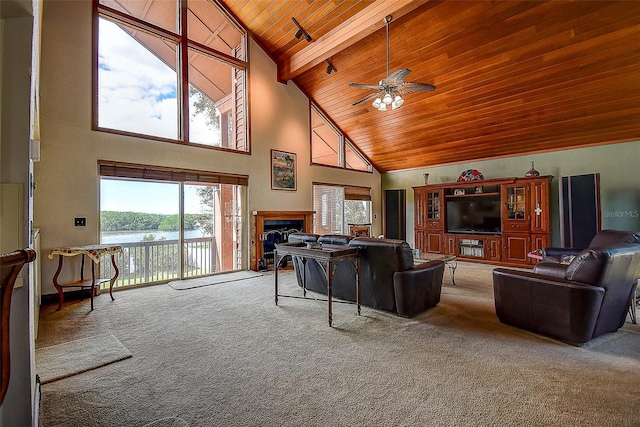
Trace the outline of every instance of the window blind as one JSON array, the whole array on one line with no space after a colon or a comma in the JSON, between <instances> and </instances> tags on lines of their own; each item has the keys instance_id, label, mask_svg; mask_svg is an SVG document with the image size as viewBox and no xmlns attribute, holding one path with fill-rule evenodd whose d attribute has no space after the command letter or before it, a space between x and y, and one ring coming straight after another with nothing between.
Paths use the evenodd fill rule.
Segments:
<instances>
[{"instance_id":1,"label":"window blind","mask_svg":"<svg viewBox=\"0 0 640 427\"><path fill-rule=\"evenodd\" d=\"M353 209L347 209L354 205L353 201L371 202L371 189L367 187L347 186L314 183L313 188L314 214L314 233L321 234L346 234L348 229L347 223L354 220L354 216ZM360 213L356 218L360 220L359 216L363 215L370 218L370 203L365 203L364 208L362 203L354 203L361 206ZM367 218L364 222L371 222Z\"/></svg>"},{"instance_id":2,"label":"window blind","mask_svg":"<svg viewBox=\"0 0 640 427\"><path fill-rule=\"evenodd\" d=\"M248 176L206 171L143 165L108 161L98 160L100 177L111 177L154 180L163 181L205 183L214 183L248 186Z\"/></svg>"},{"instance_id":3,"label":"window blind","mask_svg":"<svg viewBox=\"0 0 640 427\"><path fill-rule=\"evenodd\" d=\"M314 215L314 232L318 234L342 234L343 218L343 212L344 194L343 187L327 185L313 185Z\"/></svg>"},{"instance_id":4,"label":"window blind","mask_svg":"<svg viewBox=\"0 0 640 427\"><path fill-rule=\"evenodd\" d=\"M344 189L344 196L346 200L356 200L371 201L371 189L367 187L346 186Z\"/></svg>"}]
</instances>

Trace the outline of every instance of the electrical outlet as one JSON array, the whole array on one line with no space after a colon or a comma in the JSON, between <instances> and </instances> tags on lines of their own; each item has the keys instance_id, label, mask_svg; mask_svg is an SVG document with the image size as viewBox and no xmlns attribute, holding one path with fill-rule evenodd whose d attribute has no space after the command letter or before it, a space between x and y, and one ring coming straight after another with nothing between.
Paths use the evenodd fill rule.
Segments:
<instances>
[{"instance_id":1,"label":"electrical outlet","mask_svg":"<svg viewBox=\"0 0 640 427\"><path fill-rule=\"evenodd\" d=\"M74 223L75 226L86 226L86 218L75 218Z\"/></svg>"}]
</instances>

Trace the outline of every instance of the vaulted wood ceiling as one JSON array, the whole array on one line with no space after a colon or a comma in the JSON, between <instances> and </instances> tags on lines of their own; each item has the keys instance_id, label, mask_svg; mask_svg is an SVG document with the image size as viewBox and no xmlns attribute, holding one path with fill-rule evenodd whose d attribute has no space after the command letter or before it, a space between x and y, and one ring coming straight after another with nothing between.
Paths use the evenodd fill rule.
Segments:
<instances>
[{"instance_id":1,"label":"vaulted wood ceiling","mask_svg":"<svg viewBox=\"0 0 640 427\"><path fill-rule=\"evenodd\" d=\"M376 169L381 172L627 141L640 140L640 1L473 1L251 0L221 0L277 63L281 81L291 79L320 107L372 162ZM386 76L384 15L394 15L390 27L390 72L404 67L413 70L406 80L435 84L435 92L407 94L401 109L379 112L368 102L358 106L351 106L370 92L348 86L350 82L374 84ZM292 17L313 37L311 42L294 38L296 30ZM327 58L337 69L337 73L326 74Z\"/></svg>"}]
</instances>

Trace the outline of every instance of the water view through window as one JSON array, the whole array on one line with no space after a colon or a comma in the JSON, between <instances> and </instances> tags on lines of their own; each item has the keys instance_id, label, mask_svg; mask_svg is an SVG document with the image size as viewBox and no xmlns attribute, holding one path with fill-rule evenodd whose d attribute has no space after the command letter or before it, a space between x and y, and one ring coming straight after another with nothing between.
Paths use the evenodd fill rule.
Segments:
<instances>
[{"instance_id":1,"label":"water view through window","mask_svg":"<svg viewBox=\"0 0 640 427\"><path fill-rule=\"evenodd\" d=\"M124 286L202 276L242 268L242 252L240 248L242 229L238 186L223 184L210 185L103 178L101 182L100 241L106 244L113 243L122 245L124 253L117 286Z\"/></svg>"}]
</instances>

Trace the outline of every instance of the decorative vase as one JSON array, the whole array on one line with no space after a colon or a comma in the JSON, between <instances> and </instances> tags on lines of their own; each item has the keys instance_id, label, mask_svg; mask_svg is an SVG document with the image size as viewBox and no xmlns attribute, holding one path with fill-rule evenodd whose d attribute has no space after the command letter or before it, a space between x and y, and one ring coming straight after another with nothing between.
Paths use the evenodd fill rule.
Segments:
<instances>
[{"instance_id":1,"label":"decorative vase","mask_svg":"<svg viewBox=\"0 0 640 427\"><path fill-rule=\"evenodd\" d=\"M530 169L526 172L525 177L535 177L540 176L540 174L534 167L534 163L532 160L530 163Z\"/></svg>"},{"instance_id":2,"label":"decorative vase","mask_svg":"<svg viewBox=\"0 0 640 427\"><path fill-rule=\"evenodd\" d=\"M424 176L424 184L427 185L428 183L429 173L425 173L423 174Z\"/></svg>"}]
</instances>

